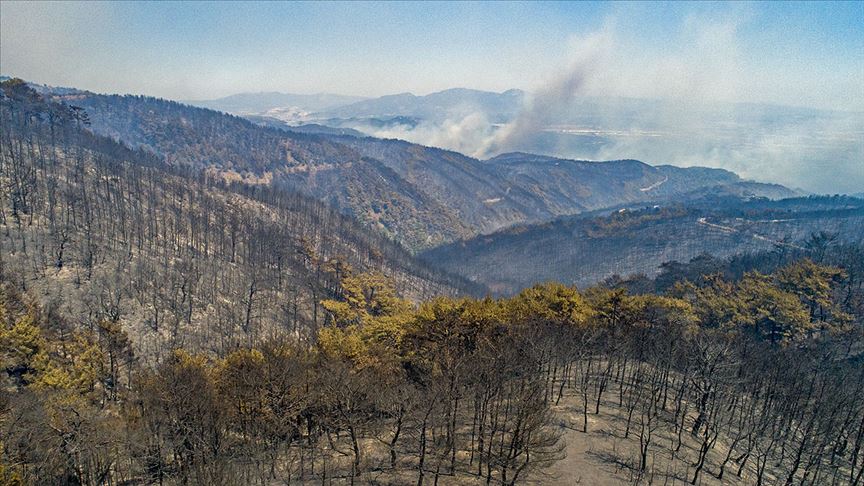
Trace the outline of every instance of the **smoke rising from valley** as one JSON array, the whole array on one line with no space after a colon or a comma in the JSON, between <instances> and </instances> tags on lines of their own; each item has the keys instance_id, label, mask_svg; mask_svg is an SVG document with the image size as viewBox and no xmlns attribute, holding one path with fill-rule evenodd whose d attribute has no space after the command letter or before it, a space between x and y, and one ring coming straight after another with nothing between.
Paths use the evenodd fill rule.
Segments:
<instances>
[{"instance_id":1,"label":"smoke rising from valley","mask_svg":"<svg viewBox=\"0 0 864 486\"><path fill-rule=\"evenodd\" d=\"M610 30L606 28L583 38L572 39L571 59L568 68L554 76L529 95L523 97L522 104L514 118L498 124L492 123L489 114L479 111L471 111L471 107L461 106L449 113L443 121L426 120L414 127L400 126L381 130L361 125L355 126L377 137L405 139L412 142L454 150L480 158L485 158L506 152L524 149L543 130L567 114L590 74L595 69L598 58L607 51L610 44Z\"/></svg>"},{"instance_id":2,"label":"smoke rising from valley","mask_svg":"<svg viewBox=\"0 0 864 486\"><path fill-rule=\"evenodd\" d=\"M164 17L155 4L1 2L0 73L50 85L76 87L101 92L145 94L180 100L213 98L239 92L339 93L369 97L405 91L428 93L463 85L492 92L516 87L527 91L523 96L503 96L512 106L502 111L472 103L430 104L422 117L390 110L381 115L413 117L408 122L366 123L361 115L341 123L374 136L402 139L486 158L508 151L526 151L571 158L599 160L634 158L653 164L702 165L732 169L746 178L778 182L816 192L864 192L864 34L860 6L838 2L805 4L683 3L658 8L646 3L560 4L503 9L500 4L437 4L411 22L411 5L347 5L335 10L322 5L244 6L241 12L227 2L214 9L195 3L173 5L197 22L180 29L155 19ZM341 36L322 35L319 25L341 25ZM323 111L319 105L295 113ZM309 121L327 125L329 116ZM807 106L799 110L779 105Z\"/></svg>"},{"instance_id":3,"label":"smoke rising from valley","mask_svg":"<svg viewBox=\"0 0 864 486\"><path fill-rule=\"evenodd\" d=\"M642 62L633 61L632 48L618 33L613 19L596 32L571 38L568 68L552 75L524 98L515 115L505 118L467 106L459 106L436 119L424 119L414 126L400 125L384 128L355 125L360 130L378 137L396 138L457 151L482 159L516 150L577 159L606 160L633 158L657 165L705 166L729 169L748 179L775 182L813 192L861 192L864 186L864 113L786 107L777 105L732 103L742 89L744 72L737 42L739 18L718 22L688 20L682 39L689 47ZM633 93L644 97L622 96Z\"/></svg>"}]
</instances>

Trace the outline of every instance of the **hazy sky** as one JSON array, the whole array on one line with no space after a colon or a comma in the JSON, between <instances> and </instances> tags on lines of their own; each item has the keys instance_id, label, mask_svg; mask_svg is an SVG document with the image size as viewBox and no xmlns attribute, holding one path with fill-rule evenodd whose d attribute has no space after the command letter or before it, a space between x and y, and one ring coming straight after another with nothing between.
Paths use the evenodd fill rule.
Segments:
<instances>
[{"instance_id":1,"label":"hazy sky","mask_svg":"<svg viewBox=\"0 0 864 486\"><path fill-rule=\"evenodd\" d=\"M864 111L864 2L674 4L578 3L181 3L170 2L24 3L0 1L0 72L41 83L79 87L101 92L139 93L177 99L207 99L244 91L329 92L370 96L409 91L420 94L457 86L500 91L514 87L534 91L576 63L588 63L592 71L585 88L587 94L766 102Z\"/></svg>"}]
</instances>

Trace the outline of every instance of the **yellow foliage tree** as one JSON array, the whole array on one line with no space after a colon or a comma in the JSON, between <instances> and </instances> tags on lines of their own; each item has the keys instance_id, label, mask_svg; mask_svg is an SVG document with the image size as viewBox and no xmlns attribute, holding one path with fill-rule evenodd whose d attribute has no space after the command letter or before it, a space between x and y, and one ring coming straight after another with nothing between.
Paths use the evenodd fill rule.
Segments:
<instances>
[{"instance_id":1,"label":"yellow foliage tree","mask_svg":"<svg viewBox=\"0 0 864 486\"><path fill-rule=\"evenodd\" d=\"M12 326L0 330L0 359L2 359L2 366L18 386L26 386L36 379L39 363L47 360L47 342L39 325L36 309L32 308L15 320ZM4 322L7 316L4 308L2 312Z\"/></svg>"},{"instance_id":2,"label":"yellow foliage tree","mask_svg":"<svg viewBox=\"0 0 864 486\"><path fill-rule=\"evenodd\" d=\"M363 273L355 275L347 270L340 283L342 298L322 300L323 307L330 312L333 322L338 326L342 327L354 324L365 324L373 318L388 316L394 316L408 312L412 307L409 302L399 297L391 281L381 273Z\"/></svg>"},{"instance_id":3,"label":"yellow foliage tree","mask_svg":"<svg viewBox=\"0 0 864 486\"><path fill-rule=\"evenodd\" d=\"M559 283L548 283L527 288L505 303L509 318L513 321L523 323L540 321L557 325L580 326L587 324L595 312L577 290Z\"/></svg>"}]
</instances>

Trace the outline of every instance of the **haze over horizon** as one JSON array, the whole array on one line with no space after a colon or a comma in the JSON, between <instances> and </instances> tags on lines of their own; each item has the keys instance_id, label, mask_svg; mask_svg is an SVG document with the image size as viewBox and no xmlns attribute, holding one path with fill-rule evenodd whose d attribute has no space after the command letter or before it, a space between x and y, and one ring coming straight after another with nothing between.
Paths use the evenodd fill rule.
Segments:
<instances>
[{"instance_id":1,"label":"haze over horizon","mask_svg":"<svg viewBox=\"0 0 864 486\"><path fill-rule=\"evenodd\" d=\"M3 73L45 84L80 87L96 91L143 94L174 99L211 99L241 92L275 91L305 93L329 92L370 97L405 92L424 94L458 86L499 92L513 88L536 92L578 62L590 70L583 89L586 94L635 97L760 102L845 110L864 111L864 8L858 2L727 4L540 3L491 5L480 3L205 4L180 2L162 5L134 2L101 3L3 2L0 6L0 63Z\"/></svg>"}]
</instances>

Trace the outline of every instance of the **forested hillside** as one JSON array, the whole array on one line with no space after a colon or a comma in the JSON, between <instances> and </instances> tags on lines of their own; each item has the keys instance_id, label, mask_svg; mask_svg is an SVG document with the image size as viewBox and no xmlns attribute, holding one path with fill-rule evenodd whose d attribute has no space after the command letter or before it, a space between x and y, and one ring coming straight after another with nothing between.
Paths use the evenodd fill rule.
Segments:
<instances>
[{"instance_id":1,"label":"forested hillside","mask_svg":"<svg viewBox=\"0 0 864 486\"><path fill-rule=\"evenodd\" d=\"M322 302L329 318L314 344L280 336L230 350L202 353L173 349L156 365L143 364L129 350L123 320L104 319L91 329L54 307L40 305L3 274L0 289L0 354L7 384L0 391L0 478L11 484L419 484L631 484L635 483L860 485L864 468L864 367L862 363L862 286L858 267L847 271L829 264L842 260L845 250L831 246L823 255L823 264L781 256L773 274L750 272L733 281L714 275L673 285L666 294L629 295L624 290L595 288L582 292L557 284L532 287L505 301L440 298L415 308L367 278L344 276L338 283L340 296Z\"/></svg>"},{"instance_id":2,"label":"forested hillside","mask_svg":"<svg viewBox=\"0 0 864 486\"><path fill-rule=\"evenodd\" d=\"M619 160L600 163L565 159L524 153L511 153L500 155L487 161L493 171L515 186L538 195L554 215L573 214L572 203L578 200L581 210L594 210L643 201L659 201L679 200L725 193L747 197L758 196L776 199L794 196L796 192L779 185L747 182L743 181L735 174L726 170L695 167L652 166L636 160Z\"/></svg>"},{"instance_id":3,"label":"forested hillside","mask_svg":"<svg viewBox=\"0 0 864 486\"><path fill-rule=\"evenodd\" d=\"M336 282L343 276L371 271L386 272L403 296L416 300L440 294L480 291L469 284L420 264L397 244L308 197L270 187L223 181L191 169L167 165L152 153L131 149L85 130L90 122L83 110L45 101L22 84L7 80L0 100L2 189L0 254L6 275L20 289L32 289L53 310L70 315L90 329L105 321L122 324L139 356L158 359L176 345L199 351L229 349L241 342L254 342L278 329L302 339L314 338L324 318L319 301L334 295Z\"/></svg>"},{"instance_id":4,"label":"forested hillside","mask_svg":"<svg viewBox=\"0 0 864 486\"><path fill-rule=\"evenodd\" d=\"M158 99L136 96L99 95L83 91L42 88L52 98L84 108L90 117L92 131L119 140L135 148L145 148L163 156L168 164L193 168L220 178L298 191L322 201L416 251L510 226L516 223L545 221L551 217L630 202L679 197L691 191L716 192L718 187L737 186L741 180L727 171L657 168L635 161L604 163L579 162L517 154L485 162L457 153L394 140L298 133L259 126L237 117ZM752 183L745 193L771 197L791 195L787 188Z\"/></svg>"},{"instance_id":5,"label":"forested hillside","mask_svg":"<svg viewBox=\"0 0 864 486\"><path fill-rule=\"evenodd\" d=\"M299 192L320 200L375 229L411 247L418 247L472 233L467 225L432 197L405 181L380 161L363 155L345 145L332 142L323 137L260 127L242 118L153 98L130 96L102 96L85 93L59 97L64 101L84 108L90 117L93 132L120 140L132 147L150 150L165 158L167 164L188 167L227 181L237 181Z\"/></svg>"},{"instance_id":6,"label":"forested hillside","mask_svg":"<svg viewBox=\"0 0 864 486\"><path fill-rule=\"evenodd\" d=\"M551 280L587 286L616 275L645 274L653 277L665 261L685 262L703 253L719 257L780 247L794 250L813 233L830 232L843 242L864 242L864 199L848 197L810 197L770 201L758 199L746 200L726 195L694 200L686 203L630 210L626 209L599 216L574 216L536 225L523 225L429 250L421 256L432 264L456 272L499 293L512 294L535 283Z\"/></svg>"}]
</instances>

